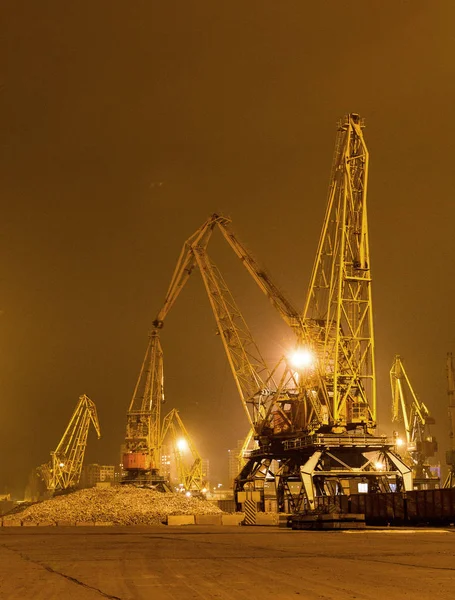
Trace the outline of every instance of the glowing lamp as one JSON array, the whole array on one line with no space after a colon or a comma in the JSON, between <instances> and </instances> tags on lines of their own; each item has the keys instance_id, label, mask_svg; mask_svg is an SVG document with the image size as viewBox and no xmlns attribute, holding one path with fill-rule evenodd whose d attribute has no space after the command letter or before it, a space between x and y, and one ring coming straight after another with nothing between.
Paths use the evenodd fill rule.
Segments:
<instances>
[{"instance_id":1,"label":"glowing lamp","mask_svg":"<svg viewBox=\"0 0 455 600\"><path fill-rule=\"evenodd\" d=\"M186 440L187 439L181 438L177 441L177 448L180 452L184 452L188 450L188 444Z\"/></svg>"},{"instance_id":2,"label":"glowing lamp","mask_svg":"<svg viewBox=\"0 0 455 600\"><path fill-rule=\"evenodd\" d=\"M300 348L295 350L289 355L289 359L290 363L294 368L299 369L304 369L309 368L313 366L315 361L312 352L304 348Z\"/></svg>"}]
</instances>

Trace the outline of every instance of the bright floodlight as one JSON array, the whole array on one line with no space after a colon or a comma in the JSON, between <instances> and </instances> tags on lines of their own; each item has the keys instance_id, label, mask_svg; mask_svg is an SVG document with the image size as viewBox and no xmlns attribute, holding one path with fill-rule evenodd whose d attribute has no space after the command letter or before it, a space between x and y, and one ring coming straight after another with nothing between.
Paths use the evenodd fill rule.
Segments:
<instances>
[{"instance_id":1,"label":"bright floodlight","mask_svg":"<svg viewBox=\"0 0 455 600\"><path fill-rule=\"evenodd\" d=\"M308 349L302 348L298 348L292 352L289 356L289 360L292 366L297 369L303 369L311 367L314 365L314 357L312 353Z\"/></svg>"},{"instance_id":2,"label":"bright floodlight","mask_svg":"<svg viewBox=\"0 0 455 600\"><path fill-rule=\"evenodd\" d=\"M185 438L180 438L177 442L177 448L180 452L184 452L188 450L188 444Z\"/></svg>"},{"instance_id":3,"label":"bright floodlight","mask_svg":"<svg viewBox=\"0 0 455 600\"><path fill-rule=\"evenodd\" d=\"M379 471L383 470L385 466L384 463L378 461L378 462L375 463L375 468Z\"/></svg>"},{"instance_id":4,"label":"bright floodlight","mask_svg":"<svg viewBox=\"0 0 455 600\"><path fill-rule=\"evenodd\" d=\"M401 446L405 443L404 442L401 438L397 438L396 440L396 444L397 446Z\"/></svg>"}]
</instances>

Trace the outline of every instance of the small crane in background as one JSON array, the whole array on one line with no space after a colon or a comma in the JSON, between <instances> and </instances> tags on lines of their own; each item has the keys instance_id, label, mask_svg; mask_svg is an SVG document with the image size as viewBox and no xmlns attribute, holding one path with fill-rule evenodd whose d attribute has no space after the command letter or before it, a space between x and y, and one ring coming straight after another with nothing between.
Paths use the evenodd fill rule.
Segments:
<instances>
[{"instance_id":1,"label":"small crane in background","mask_svg":"<svg viewBox=\"0 0 455 600\"><path fill-rule=\"evenodd\" d=\"M124 472L122 483L140 486L151 486L162 491L170 491L168 483L160 473L161 453L161 406L164 402L164 382L163 353L157 329L155 328L151 333L145 356L133 394L127 414L127 423L124 450L122 459Z\"/></svg>"},{"instance_id":2,"label":"small crane in background","mask_svg":"<svg viewBox=\"0 0 455 600\"><path fill-rule=\"evenodd\" d=\"M181 418L177 409L173 409L164 417L161 432L161 446L163 446L167 436L170 436L173 455L176 469L177 484L181 490L185 492L189 495L193 492L198 492L205 493L207 482L203 472L202 459L198 451Z\"/></svg>"},{"instance_id":3,"label":"small crane in background","mask_svg":"<svg viewBox=\"0 0 455 600\"><path fill-rule=\"evenodd\" d=\"M405 455L412 469L414 489L427 489L439 486L439 478L432 473L428 459L435 456L438 447L435 437L431 435L430 425L434 425L435 421L426 405L417 398L401 359L397 354L393 363L390 373L390 377L392 392L392 422L403 422L405 432L406 442L397 436L396 440L398 452Z\"/></svg>"},{"instance_id":4,"label":"small crane in background","mask_svg":"<svg viewBox=\"0 0 455 600\"><path fill-rule=\"evenodd\" d=\"M89 427L92 422L99 440L101 436L96 407L93 401L85 395L80 396L76 407L65 431L56 449L51 452L51 458L49 462L42 465L36 470L45 483L48 492L53 493L74 488L79 484L86 447Z\"/></svg>"}]
</instances>

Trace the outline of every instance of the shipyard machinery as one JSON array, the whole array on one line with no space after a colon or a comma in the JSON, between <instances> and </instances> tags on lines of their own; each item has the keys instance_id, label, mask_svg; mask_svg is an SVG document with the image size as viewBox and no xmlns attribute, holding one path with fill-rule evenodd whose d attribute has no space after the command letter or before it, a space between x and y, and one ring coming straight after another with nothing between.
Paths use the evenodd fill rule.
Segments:
<instances>
[{"instance_id":1,"label":"shipyard machinery","mask_svg":"<svg viewBox=\"0 0 455 600\"><path fill-rule=\"evenodd\" d=\"M152 487L160 491L171 491L170 483L161 471L161 456L163 444L167 435L171 434L178 474L186 489L199 491L203 488L202 461L176 409L172 410L161 422L161 407L165 400L164 393L164 379L163 352L158 329L154 328L149 337L149 341L139 375L127 413L127 422L125 440L122 457L123 474L121 484ZM193 458L193 465L187 466L178 447L177 433L181 434L179 439L184 439Z\"/></svg>"},{"instance_id":2,"label":"shipyard machinery","mask_svg":"<svg viewBox=\"0 0 455 600\"><path fill-rule=\"evenodd\" d=\"M452 352L447 354L447 372L448 410L449 426L450 448L446 453L446 462L449 467L449 472L444 484L444 488L451 488L455 487L455 375Z\"/></svg>"},{"instance_id":3,"label":"shipyard machinery","mask_svg":"<svg viewBox=\"0 0 455 600\"><path fill-rule=\"evenodd\" d=\"M425 404L418 399L412 386L400 356L396 355L390 373L390 377L392 392L392 422L404 424L405 440L399 437L396 438L396 445L398 453L404 455L404 460L411 466L413 478L413 488L418 489L427 489L439 487L439 478L432 473L428 459L435 456L438 447L435 437L431 435L430 426L436 423Z\"/></svg>"},{"instance_id":4,"label":"shipyard machinery","mask_svg":"<svg viewBox=\"0 0 455 600\"><path fill-rule=\"evenodd\" d=\"M218 329L257 448L251 451L235 483L235 490L239 503L252 491L262 503L265 481L275 480L279 510L296 510L314 507L315 495L357 492L360 484L369 491L412 489L412 471L394 451L394 442L376 434L376 387L367 211L366 205L368 153L363 137L363 125L358 115L350 114L339 124L327 210L304 311L297 311L231 231L228 219L215 214L185 242L170 284L164 304L153 324L156 332L163 327L164 319L195 268L201 273ZM295 335L295 351L292 357L282 357L272 369L265 362L222 275L209 257L207 247L215 227L219 229L244 266Z\"/></svg>"},{"instance_id":5,"label":"shipyard machinery","mask_svg":"<svg viewBox=\"0 0 455 600\"><path fill-rule=\"evenodd\" d=\"M293 329L301 325L301 317L254 259L231 231L229 219L214 214L185 242L172 278L163 306L153 323L154 329L152 335L157 339L166 317L194 270L200 272L216 321L218 329L250 427L249 441L256 436L260 427L271 420L281 419L286 422L287 418L281 406L289 397L288 390L283 391L278 401L277 390L284 390L290 380L296 385L295 376L286 366L283 360L273 370L269 369L221 273L208 255L207 246L215 228L219 229L244 266L286 321ZM144 407L139 411L146 416L144 412Z\"/></svg>"},{"instance_id":6,"label":"shipyard machinery","mask_svg":"<svg viewBox=\"0 0 455 600\"><path fill-rule=\"evenodd\" d=\"M256 437L269 429L272 421L283 420L285 429L292 425L282 406L295 392L298 376L287 363L284 357L272 369L267 365L235 300L223 276L208 254L208 245L215 227L219 230L254 280L287 324L298 334L303 327L303 321L300 313L289 301L232 232L229 218L214 214L185 242L172 278L163 306L153 323L155 330L160 330L164 325L164 320L192 273L197 269L202 278L217 325L218 332L222 341L250 427Z\"/></svg>"},{"instance_id":7,"label":"shipyard machinery","mask_svg":"<svg viewBox=\"0 0 455 600\"><path fill-rule=\"evenodd\" d=\"M173 409L164 417L161 432L161 446L163 446L167 438L170 438L174 463L176 467L177 484L181 491L190 492L202 492L205 488L207 483L203 472L202 459L198 451L181 418L177 409Z\"/></svg>"},{"instance_id":8,"label":"shipyard machinery","mask_svg":"<svg viewBox=\"0 0 455 600\"><path fill-rule=\"evenodd\" d=\"M161 451L161 406L164 402L163 361L163 354L158 331L154 329L151 333L144 358L130 404L127 413L127 421L124 450L122 457L122 464L124 472L122 479L123 484L132 484L140 486L151 486L162 491L169 491L169 484L160 473Z\"/></svg>"},{"instance_id":9,"label":"shipyard machinery","mask_svg":"<svg viewBox=\"0 0 455 600\"><path fill-rule=\"evenodd\" d=\"M286 497L289 510L313 509L315 495L346 494L362 490L381 491L412 489L412 471L394 451L394 442L376 434L376 384L371 286L371 267L369 250L367 208L367 188L369 155L363 136L363 122L357 114L349 114L339 123L326 212L301 323L295 328L301 359L295 363L294 374L295 388L290 382L282 391L287 391L289 399L270 412L279 418L255 426L260 448L251 453L249 460L236 480L237 492L260 489L273 459L281 467L273 473L276 482L278 505L284 510ZM290 483L300 491L291 494Z\"/></svg>"},{"instance_id":10,"label":"shipyard machinery","mask_svg":"<svg viewBox=\"0 0 455 600\"><path fill-rule=\"evenodd\" d=\"M94 427L99 439L101 435L96 407L93 401L85 395L80 396L74 412L62 437L57 447L51 454L50 462L42 465L36 470L45 483L48 492L54 493L75 488L79 483L86 447L90 423Z\"/></svg>"},{"instance_id":11,"label":"shipyard machinery","mask_svg":"<svg viewBox=\"0 0 455 600\"><path fill-rule=\"evenodd\" d=\"M238 388L251 425L255 421L257 411L263 410L261 400L268 386L261 378L261 373L266 372L267 368L235 303L221 275L206 254L205 250L214 228L226 226L229 220L214 214L184 245L164 303L155 320L142 366L127 414L127 423L123 461L124 476L121 482L139 485L151 485L163 489L168 489L168 484L160 473L160 454L162 443L162 435L167 422L161 428L161 406L164 401L163 380L163 353L159 336L166 317L195 267L199 266L207 289L212 296L211 301L217 316L220 332L227 348L231 366L234 371ZM235 247L238 254L244 255L244 249L234 240L230 243ZM223 230L231 241L229 230ZM269 285L264 273L265 285ZM245 260L244 264L250 265L250 261ZM267 372L265 379L271 377ZM261 391L258 398L258 387Z\"/></svg>"}]
</instances>

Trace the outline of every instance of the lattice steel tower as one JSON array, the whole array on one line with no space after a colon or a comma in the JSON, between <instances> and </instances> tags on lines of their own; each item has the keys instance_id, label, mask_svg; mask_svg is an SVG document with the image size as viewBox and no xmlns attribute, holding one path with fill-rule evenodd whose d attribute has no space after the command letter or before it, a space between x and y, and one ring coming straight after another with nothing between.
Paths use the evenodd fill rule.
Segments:
<instances>
[{"instance_id":1,"label":"lattice steel tower","mask_svg":"<svg viewBox=\"0 0 455 600\"><path fill-rule=\"evenodd\" d=\"M317 359L317 369L321 379L318 392L321 404L325 407L325 428L337 432L362 426L369 431L374 430L376 418L376 392L371 284L367 212L366 200L369 156L362 132L363 124L358 114L351 114L341 122L338 130L327 209L310 283L309 291L304 311L304 318Z\"/></svg>"},{"instance_id":2,"label":"lattice steel tower","mask_svg":"<svg viewBox=\"0 0 455 600\"><path fill-rule=\"evenodd\" d=\"M253 452L236 480L237 497L242 497L241 491L260 490L265 480L274 476L279 509L297 510L315 507L317 496L357 493L360 483L371 492L413 488L411 470L394 451L393 442L376 434L376 386L370 262L367 210L367 188L369 155L363 136L363 123L358 114L348 114L339 124L328 197L328 203L301 323L295 330L300 351L311 357L294 366L289 361L288 370L294 373L295 390L290 380L276 397L277 408L272 408L271 415L279 411L290 420L291 426L284 432L273 427L270 434L259 436L259 449ZM299 480L302 485L297 496L291 489ZM279 397L287 394L289 398L281 403Z\"/></svg>"}]
</instances>

